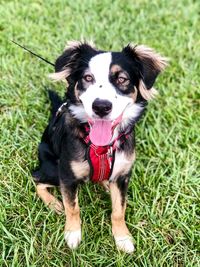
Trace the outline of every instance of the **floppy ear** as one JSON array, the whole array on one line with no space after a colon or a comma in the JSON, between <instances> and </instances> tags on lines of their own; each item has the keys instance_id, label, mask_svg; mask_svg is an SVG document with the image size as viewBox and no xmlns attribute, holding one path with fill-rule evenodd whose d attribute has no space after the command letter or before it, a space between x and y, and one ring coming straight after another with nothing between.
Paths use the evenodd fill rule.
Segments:
<instances>
[{"instance_id":1,"label":"floppy ear","mask_svg":"<svg viewBox=\"0 0 200 267\"><path fill-rule=\"evenodd\" d=\"M87 54L90 53L94 54L97 51L93 45L93 44L86 42L73 41L69 41L62 55L58 57L55 63L55 73L50 74L49 77L54 80L56 81L63 80L67 79L71 74L73 70L74 70L79 67L78 66L82 58L82 54L87 52Z\"/></svg>"},{"instance_id":2,"label":"floppy ear","mask_svg":"<svg viewBox=\"0 0 200 267\"><path fill-rule=\"evenodd\" d=\"M148 100L152 98L156 93L156 91L153 87L153 85L159 73L164 70L164 69L167 65L167 58L163 57L157 53L152 49L143 45L138 45L134 46L129 44L123 50L123 52L131 58L139 69L140 80L139 83L139 88L140 92L145 99Z\"/></svg>"}]
</instances>

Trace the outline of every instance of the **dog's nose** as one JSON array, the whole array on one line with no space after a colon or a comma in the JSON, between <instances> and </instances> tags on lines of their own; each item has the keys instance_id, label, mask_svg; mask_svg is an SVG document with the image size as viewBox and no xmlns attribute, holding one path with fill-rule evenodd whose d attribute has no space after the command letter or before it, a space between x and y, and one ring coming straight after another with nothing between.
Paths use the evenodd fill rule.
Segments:
<instances>
[{"instance_id":1,"label":"dog's nose","mask_svg":"<svg viewBox=\"0 0 200 267\"><path fill-rule=\"evenodd\" d=\"M93 103L92 106L92 108L95 113L96 114L101 117L103 117L107 115L111 112L112 108L112 103L110 101L102 99L96 98Z\"/></svg>"}]
</instances>

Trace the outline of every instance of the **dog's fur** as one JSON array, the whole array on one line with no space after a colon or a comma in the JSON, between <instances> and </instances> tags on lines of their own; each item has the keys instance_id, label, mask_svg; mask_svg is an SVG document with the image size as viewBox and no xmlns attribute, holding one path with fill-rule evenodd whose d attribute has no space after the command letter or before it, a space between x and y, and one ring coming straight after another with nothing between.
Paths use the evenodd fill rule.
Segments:
<instances>
[{"instance_id":1,"label":"dog's fur","mask_svg":"<svg viewBox=\"0 0 200 267\"><path fill-rule=\"evenodd\" d=\"M62 102L56 94L51 91L50 96L53 103L51 119L43 135L39 148L39 156L40 166L33 174L39 197L48 205L52 206L57 212L61 212L62 205L46 188L60 185L66 217L65 232L65 238L70 248L76 248L81 240L81 227L80 212L78 203L77 188L81 182L89 180L90 168L86 155L87 145L82 138L86 135L85 125L91 120L113 121L120 117L118 124L112 131L111 143L123 132L134 132L135 124L143 114L148 102L157 93L153 86L158 75L166 65L166 59L162 57L151 49L144 46L134 46L130 44L123 48L121 52L107 52L99 50L88 43L70 42L60 57L55 62L55 72L50 76L55 80L65 80L68 84L65 102L68 102L60 109ZM110 191L112 203L112 230L118 249L131 253L134 249L130 233L125 223L126 194L131 172L132 165L135 157L135 149L134 138L130 133L124 142L118 140L113 169L109 181L103 183ZM97 100L110 107L97 106L97 111L94 107L94 103Z\"/></svg>"}]
</instances>

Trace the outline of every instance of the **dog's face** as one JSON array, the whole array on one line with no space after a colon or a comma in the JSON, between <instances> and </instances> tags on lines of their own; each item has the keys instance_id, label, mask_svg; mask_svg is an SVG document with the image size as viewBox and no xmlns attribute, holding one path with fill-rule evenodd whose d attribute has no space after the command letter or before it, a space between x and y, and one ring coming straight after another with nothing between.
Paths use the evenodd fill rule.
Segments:
<instances>
[{"instance_id":1,"label":"dog's face","mask_svg":"<svg viewBox=\"0 0 200 267\"><path fill-rule=\"evenodd\" d=\"M57 60L55 66L56 72L52 75L55 80L67 79L69 86L67 95L71 102L70 110L74 116L82 122L89 122L91 127L90 136L92 142L97 145L104 145L108 144L114 135L115 129L119 126L124 129L129 123L135 121L142 112L144 108L144 103L154 96L155 92L153 85L158 74L165 68L166 60L149 48L142 46L134 46L129 45L123 48L121 52L107 52L98 50L87 43L74 42L69 44L65 51Z\"/></svg>"}]
</instances>

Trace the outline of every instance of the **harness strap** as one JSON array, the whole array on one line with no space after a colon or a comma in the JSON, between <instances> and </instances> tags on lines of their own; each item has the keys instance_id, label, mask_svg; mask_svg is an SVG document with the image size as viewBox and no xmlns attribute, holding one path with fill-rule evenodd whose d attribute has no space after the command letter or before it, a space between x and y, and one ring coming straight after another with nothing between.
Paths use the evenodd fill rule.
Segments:
<instances>
[{"instance_id":1,"label":"harness strap","mask_svg":"<svg viewBox=\"0 0 200 267\"><path fill-rule=\"evenodd\" d=\"M113 150L108 146L102 147L93 146L95 145L91 144L88 146L87 153L87 159L90 165L91 169L90 175L90 179L94 182L99 182L104 180L108 180L112 173L112 169L114 162L114 157L115 151L111 151Z\"/></svg>"},{"instance_id":2,"label":"harness strap","mask_svg":"<svg viewBox=\"0 0 200 267\"><path fill-rule=\"evenodd\" d=\"M130 133L131 132L127 133L123 132L117 137L114 140L111 144L104 146L97 146L92 143L89 136L90 129L88 124L87 124L83 127L85 127L86 135L85 137L81 137L88 147L86 156L88 161L90 165L90 179L94 182L96 183L104 180L108 180L112 174L115 158L115 153L118 147L117 144L120 139L122 145L128 137ZM61 114L62 114L63 110L67 105L67 101L61 105L56 114L56 119L58 119Z\"/></svg>"},{"instance_id":3,"label":"harness strap","mask_svg":"<svg viewBox=\"0 0 200 267\"><path fill-rule=\"evenodd\" d=\"M125 141L129 134L121 133L112 143L112 144L105 146L96 146L92 144L88 134L84 139L83 137L84 142L88 145L87 154L87 159L91 167L90 178L93 182L99 182L104 180L108 180L112 174L115 158L115 152L117 149L117 143L122 137L126 137L121 142L121 143L125 142ZM86 130L88 133L88 128L86 125Z\"/></svg>"}]
</instances>

